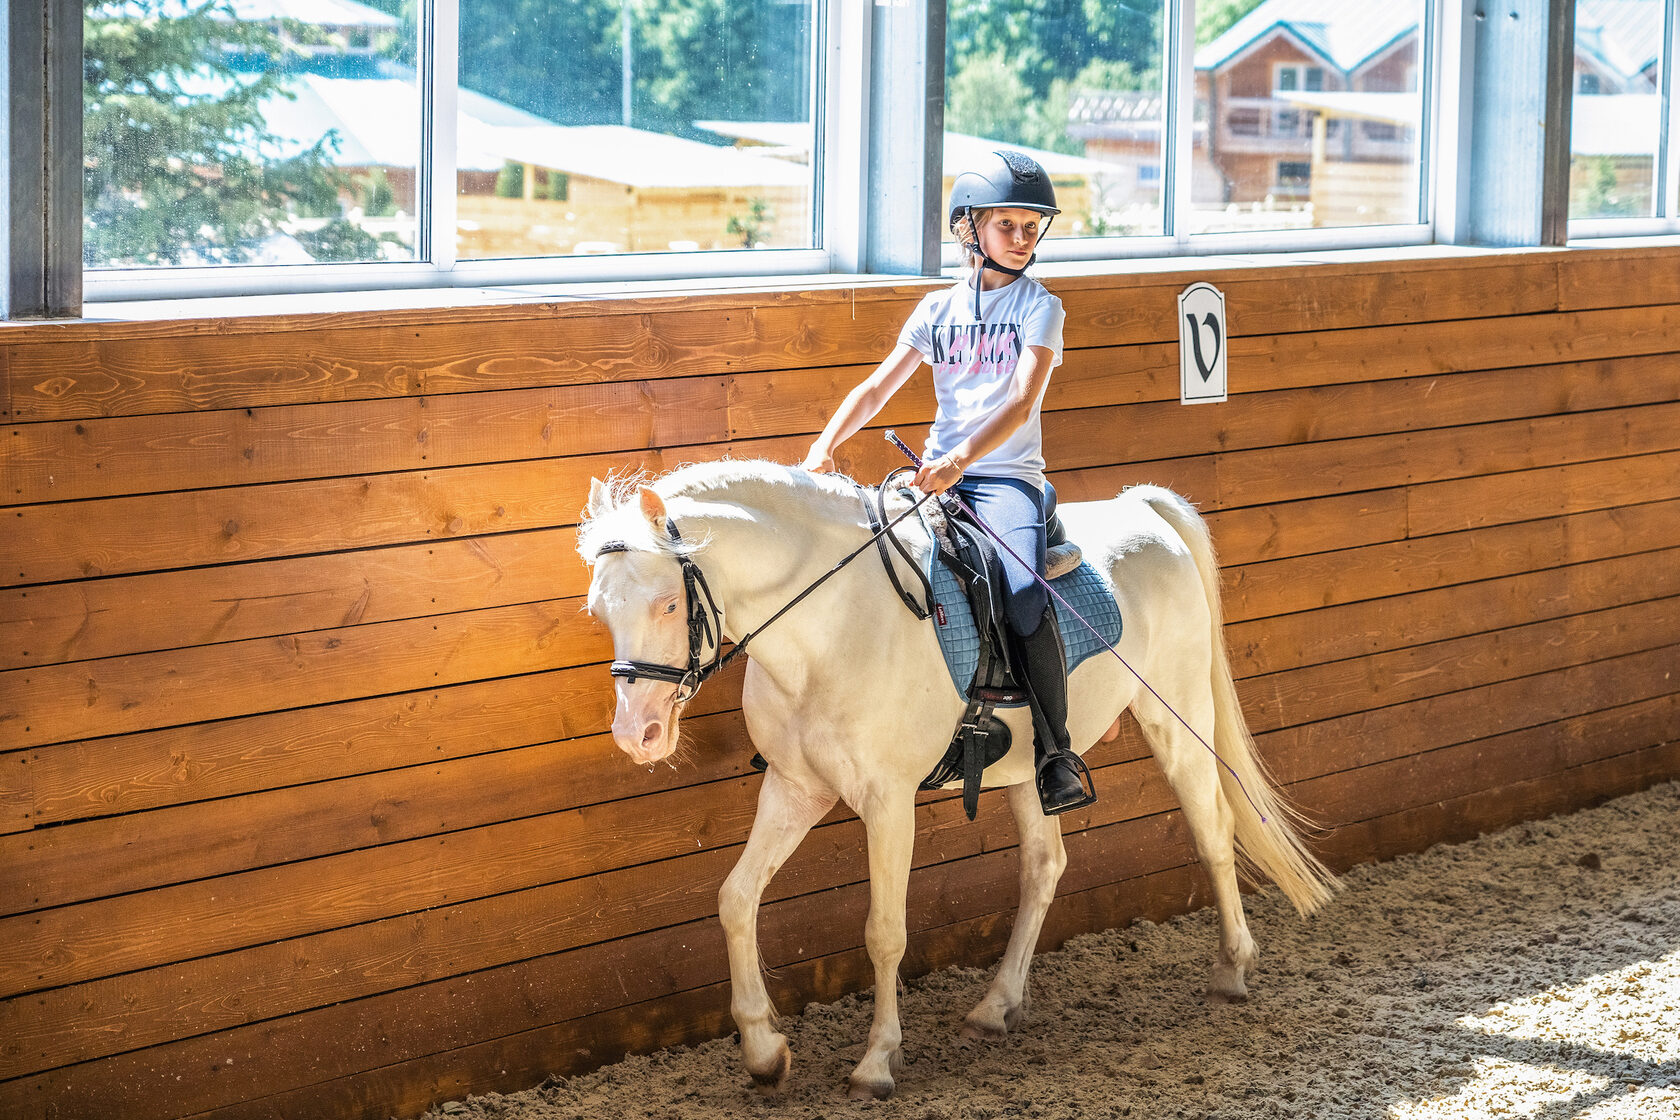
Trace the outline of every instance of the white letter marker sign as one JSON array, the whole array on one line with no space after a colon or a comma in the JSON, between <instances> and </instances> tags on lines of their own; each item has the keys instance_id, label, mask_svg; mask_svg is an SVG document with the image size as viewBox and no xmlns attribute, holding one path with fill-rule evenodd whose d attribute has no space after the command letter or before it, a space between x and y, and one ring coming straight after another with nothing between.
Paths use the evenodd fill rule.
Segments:
<instances>
[{"instance_id":1,"label":"white letter marker sign","mask_svg":"<svg viewBox=\"0 0 1680 1120\"><path fill-rule=\"evenodd\" d=\"M1227 339L1224 296L1218 289L1202 281L1187 288L1178 297L1181 371L1181 404L1225 402L1227 395Z\"/></svg>"}]
</instances>

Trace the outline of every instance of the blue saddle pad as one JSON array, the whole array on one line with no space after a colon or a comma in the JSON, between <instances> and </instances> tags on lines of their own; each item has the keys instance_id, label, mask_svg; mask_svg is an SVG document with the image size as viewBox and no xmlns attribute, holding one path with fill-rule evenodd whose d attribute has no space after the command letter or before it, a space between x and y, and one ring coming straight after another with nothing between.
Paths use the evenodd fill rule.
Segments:
<instances>
[{"instance_id":1,"label":"blue saddle pad","mask_svg":"<svg viewBox=\"0 0 1680 1120\"><path fill-rule=\"evenodd\" d=\"M1118 642L1122 632L1122 618L1107 583L1092 565L1084 561L1074 570L1050 583L1067 606L1053 598L1069 673L1089 657ZM978 665L979 635L971 606L956 577L934 554L929 555L927 571L934 593L933 619L950 676L959 696L966 696ZM1100 638L1069 612L1069 605L1098 631Z\"/></svg>"}]
</instances>

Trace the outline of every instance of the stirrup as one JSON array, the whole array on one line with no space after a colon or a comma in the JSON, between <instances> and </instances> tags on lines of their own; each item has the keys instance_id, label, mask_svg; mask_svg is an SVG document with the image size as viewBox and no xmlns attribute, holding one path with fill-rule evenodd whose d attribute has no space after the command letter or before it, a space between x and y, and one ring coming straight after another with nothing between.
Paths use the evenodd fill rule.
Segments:
<instances>
[{"instance_id":1,"label":"stirrup","mask_svg":"<svg viewBox=\"0 0 1680 1120\"><path fill-rule=\"evenodd\" d=\"M1094 803L1097 799L1092 776L1087 765L1079 755L1070 750L1059 750L1048 754L1036 763L1034 778L1035 790L1039 796L1042 811L1047 816L1055 816L1086 807ZM1060 804L1053 805L1045 803L1045 792L1041 781L1044 770L1054 762L1065 758L1072 765L1082 791L1080 796Z\"/></svg>"}]
</instances>

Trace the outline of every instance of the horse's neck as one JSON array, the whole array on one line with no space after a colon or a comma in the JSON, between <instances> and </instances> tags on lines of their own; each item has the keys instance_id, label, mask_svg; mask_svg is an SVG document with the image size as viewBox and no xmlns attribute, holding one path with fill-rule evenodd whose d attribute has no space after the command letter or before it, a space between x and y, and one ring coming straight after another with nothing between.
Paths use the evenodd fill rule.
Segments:
<instances>
[{"instance_id":1,"label":"horse's neck","mask_svg":"<svg viewBox=\"0 0 1680 1120\"><path fill-rule=\"evenodd\" d=\"M867 538L863 502L855 494L768 478L731 480L724 485L691 487L671 502L679 523L697 529L706 543L696 558L717 593L725 613L725 629L733 641L764 622ZM773 628L788 633L804 624L797 607Z\"/></svg>"}]
</instances>

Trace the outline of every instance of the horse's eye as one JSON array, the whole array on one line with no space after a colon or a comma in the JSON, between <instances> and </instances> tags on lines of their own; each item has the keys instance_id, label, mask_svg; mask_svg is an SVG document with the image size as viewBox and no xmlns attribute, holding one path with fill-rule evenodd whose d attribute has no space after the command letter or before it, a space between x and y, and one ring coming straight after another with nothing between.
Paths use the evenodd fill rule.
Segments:
<instances>
[{"instance_id":1,"label":"horse's eye","mask_svg":"<svg viewBox=\"0 0 1680 1120\"><path fill-rule=\"evenodd\" d=\"M676 609L677 605L675 601L673 601L665 605L664 614L673 614Z\"/></svg>"}]
</instances>

